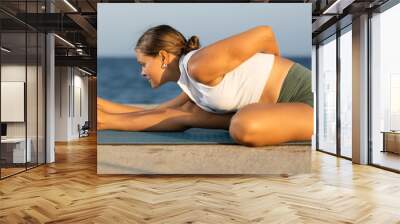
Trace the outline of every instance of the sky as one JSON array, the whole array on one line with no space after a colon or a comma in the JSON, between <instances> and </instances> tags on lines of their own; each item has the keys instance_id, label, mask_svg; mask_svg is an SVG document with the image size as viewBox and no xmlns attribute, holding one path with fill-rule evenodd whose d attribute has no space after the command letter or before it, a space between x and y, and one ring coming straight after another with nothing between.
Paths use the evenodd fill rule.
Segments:
<instances>
[{"instance_id":1,"label":"sky","mask_svg":"<svg viewBox=\"0 0 400 224\"><path fill-rule=\"evenodd\" d=\"M98 31L98 57L135 57L134 48L139 37L149 28L163 24L170 25L182 33L187 39L194 35L199 36L202 47L259 25L267 25L272 27L278 41L282 56L287 57L311 57L312 40L311 19L311 3L292 3L288 4L282 3L98 3L98 21L97 25Z\"/></svg>"}]
</instances>

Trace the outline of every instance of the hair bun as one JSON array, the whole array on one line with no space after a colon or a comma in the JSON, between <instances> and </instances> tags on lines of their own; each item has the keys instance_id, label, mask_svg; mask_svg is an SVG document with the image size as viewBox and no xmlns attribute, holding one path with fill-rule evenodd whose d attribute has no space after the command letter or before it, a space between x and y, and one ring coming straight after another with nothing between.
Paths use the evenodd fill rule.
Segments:
<instances>
[{"instance_id":1,"label":"hair bun","mask_svg":"<svg viewBox=\"0 0 400 224\"><path fill-rule=\"evenodd\" d=\"M200 42L198 37L196 36L191 36L187 42L186 43L183 50L183 54L187 54L189 52L200 48Z\"/></svg>"}]
</instances>

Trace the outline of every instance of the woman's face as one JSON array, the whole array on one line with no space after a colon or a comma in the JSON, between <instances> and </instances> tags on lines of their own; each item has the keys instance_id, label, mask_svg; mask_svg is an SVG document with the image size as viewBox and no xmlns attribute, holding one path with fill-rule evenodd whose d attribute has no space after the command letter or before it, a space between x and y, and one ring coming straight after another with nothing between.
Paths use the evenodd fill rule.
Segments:
<instances>
[{"instance_id":1,"label":"woman's face","mask_svg":"<svg viewBox=\"0 0 400 224\"><path fill-rule=\"evenodd\" d=\"M156 88L160 86L161 82L161 79L165 69L162 69L162 61L160 56L158 55L154 57L143 54L140 50L135 50L138 63L141 65L141 75L145 78L150 82L152 88Z\"/></svg>"}]
</instances>

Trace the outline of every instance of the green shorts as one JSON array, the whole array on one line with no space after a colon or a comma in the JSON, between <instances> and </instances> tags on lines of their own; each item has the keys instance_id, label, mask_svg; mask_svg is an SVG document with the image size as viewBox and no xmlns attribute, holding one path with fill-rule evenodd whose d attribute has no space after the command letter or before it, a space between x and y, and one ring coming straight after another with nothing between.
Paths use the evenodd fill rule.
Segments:
<instances>
[{"instance_id":1,"label":"green shorts","mask_svg":"<svg viewBox=\"0 0 400 224\"><path fill-rule=\"evenodd\" d=\"M307 104L313 107L314 103L314 99L312 89L312 78L311 71L303 66L297 63L295 63L290 69L282 85L277 103L290 102L299 102Z\"/></svg>"}]
</instances>

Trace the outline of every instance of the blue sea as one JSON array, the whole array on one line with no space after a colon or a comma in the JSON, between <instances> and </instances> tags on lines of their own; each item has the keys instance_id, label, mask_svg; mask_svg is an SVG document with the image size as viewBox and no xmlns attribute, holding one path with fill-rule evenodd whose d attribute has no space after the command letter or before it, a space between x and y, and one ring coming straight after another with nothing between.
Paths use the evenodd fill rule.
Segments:
<instances>
[{"instance_id":1,"label":"blue sea","mask_svg":"<svg viewBox=\"0 0 400 224\"><path fill-rule=\"evenodd\" d=\"M99 57L97 62L98 66L97 71L97 93L100 97L120 103L139 104L158 104L173 98L178 95L181 91L179 87L176 83L167 83L155 89L152 89L149 82L140 75L140 67L135 58L105 58ZM288 58L310 69L311 67L311 58Z\"/></svg>"}]
</instances>

